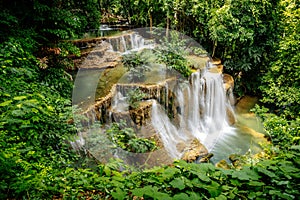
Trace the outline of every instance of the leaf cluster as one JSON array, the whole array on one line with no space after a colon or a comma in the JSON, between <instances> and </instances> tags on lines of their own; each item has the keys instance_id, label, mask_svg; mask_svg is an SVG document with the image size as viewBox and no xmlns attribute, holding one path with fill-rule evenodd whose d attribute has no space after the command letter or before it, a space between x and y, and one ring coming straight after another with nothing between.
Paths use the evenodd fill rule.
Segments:
<instances>
[{"instance_id":1,"label":"leaf cluster","mask_svg":"<svg viewBox=\"0 0 300 200\"><path fill-rule=\"evenodd\" d=\"M145 72L150 71L149 63L148 62L148 58L141 52L130 52L129 54L125 54L123 57L122 62L124 66L127 70L129 74L128 76L128 80L131 82L139 82L144 81L146 77Z\"/></svg>"},{"instance_id":2,"label":"leaf cluster","mask_svg":"<svg viewBox=\"0 0 300 200\"><path fill-rule=\"evenodd\" d=\"M142 101L146 96L147 95L138 88L130 90L126 93L127 101L129 103L129 107L133 109L137 109L139 106L140 101Z\"/></svg>"},{"instance_id":3,"label":"leaf cluster","mask_svg":"<svg viewBox=\"0 0 300 200\"><path fill-rule=\"evenodd\" d=\"M271 109L281 115L289 119L295 119L300 113L300 106L299 108L300 96L299 86L300 80L300 61L299 59L300 55L299 50L300 42L300 33L299 16L300 18L299 7L294 1L281 1L280 6L282 11L280 14L281 19L280 28L280 39L276 46L276 50L274 54L274 60L270 64L263 78L263 84L260 86L263 96L262 102L266 104Z\"/></svg>"},{"instance_id":4,"label":"leaf cluster","mask_svg":"<svg viewBox=\"0 0 300 200\"><path fill-rule=\"evenodd\" d=\"M69 99L62 97L71 95L71 84L60 70L53 70L52 74L44 74L44 70L39 67L39 62L33 54L33 50L31 46L23 43L17 39L11 39L1 44L0 63L1 68L0 75L0 94L1 98L0 105L0 144L1 152L0 154L1 186L0 190L1 198L19 197L23 196L29 191L38 193L46 187L43 182L50 171L55 170L68 165L73 161L77 159L67 145L66 141L70 134L74 134L75 129L73 125L65 123L72 117L70 103ZM49 76L58 77L48 82ZM57 85L59 85L65 90L58 90ZM59 81L64 79L64 83Z\"/></svg>"},{"instance_id":5,"label":"leaf cluster","mask_svg":"<svg viewBox=\"0 0 300 200\"><path fill-rule=\"evenodd\" d=\"M62 1L57 0L53 1L38 0L32 1L5 0L0 3L0 9L5 11L0 16L0 24L5 27L5 32L0 31L0 39L6 39L9 37L19 35L24 32L21 30L29 30L36 33L36 40L44 44L55 42L62 39L69 39L80 36L87 30L97 28L99 27L100 17L99 4L94 0L76 1L72 0Z\"/></svg>"},{"instance_id":6,"label":"leaf cluster","mask_svg":"<svg viewBox=\"0 0 300 200\"><path fill-rule=\"evenodd\" d=\"M130 128L126 127L126 123L125 121L121 121L120 123L115 122L111 124L111 126L106 131L107 134L109 139L116 145L121 148L128 151L136 153L143 153L152 151L156 149L157 147L155 142L151 140L143 138L138 138L133 128Z\"/></svg>"},{"instance_id":7,"label":"leaf cluster","mask_svg":"<svg viewBox=\"0 0 300 200\"><path fill-rule=\"evenodd\" d=\"M186 46L186 40L180 35L176 32L172 31L169 36L165 36L160 42L159 46L155 48L155 54L157 58L158 62L165 64L168 70L172 71L173 70L177 71L179 73L185 77L189 77L190 76L192 72L190 68L189 67L187 59L184 57L189 53Z\"/></svg>"}]
</instances>

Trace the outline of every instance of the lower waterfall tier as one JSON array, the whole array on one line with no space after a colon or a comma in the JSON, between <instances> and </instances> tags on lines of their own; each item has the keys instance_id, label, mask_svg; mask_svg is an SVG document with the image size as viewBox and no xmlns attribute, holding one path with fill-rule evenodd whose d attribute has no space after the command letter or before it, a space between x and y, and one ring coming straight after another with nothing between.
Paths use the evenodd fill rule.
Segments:
<instances>
[{"instance_id":1,"label":"lower waterfall tier","mask_svg":"<svg viewBox=\"0 0 300 200\"><path fill-rule=\"evenodd\" d=\"M99 100L89 109L84 114L88 120L82 120L82 124L89 126L98 121L107 124L115 122L125 121L128 126L133 128L142 138L148 138L154 135L158 138L160 145L160 154L166 154L164 160L183 159L190 162L200 157L204 157L212 150L214 146L230 125L235 124L235 116L230 101L231 90L226 86L233 83L224 82L223 74L212 72L209 70L199 70L192 74L188 80L177 79L174 77L158 83L154 85L140 84L117 84L113 86L109 94ZM134 109L129 107L127 92L137 89L145 94L138 107ZM128 161L129 154L120 149L113 154L120 158ZM147 134L142 133L145 126L151 126L152 131ZM106 160L101 153L93 153L95 157L100 160ZM157 153L151 152L152 162L156 159L152 156ZM140 155L138 160L142 161L145 156ZM157 160L161 160L161 156L157 156Z\"/></svg>"}]
</instances>

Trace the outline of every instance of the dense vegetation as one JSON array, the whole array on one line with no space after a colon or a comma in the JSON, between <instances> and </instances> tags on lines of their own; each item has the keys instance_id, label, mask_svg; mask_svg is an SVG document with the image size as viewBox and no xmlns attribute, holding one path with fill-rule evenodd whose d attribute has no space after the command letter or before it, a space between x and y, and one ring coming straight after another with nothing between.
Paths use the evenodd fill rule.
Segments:
<instances>
[{"instance_id":1,"label":"dense vegetation","mask_svg":"<svg viewBox=\"0 0 300 200\"><path fill-rule=\"evenodd\" d=\"M86 0L82 1L66 0L45 1L41 0L5 0L0 2L1 11L0 16L0 83L0 199L44 199L59 198L72 199L87 195L92 199L110 198L117 199L130 199L140 197L147 199L264 199L296 199L299 195L300 157L299 78L300 8L296 0L244 0L238 1L216 0L194 0L190 1L166 0L153 1L149 0ZM98 27L102 10L102 15L109 13L113 16L121 16L134 26L157 26L175 29L193 37L202 44L211 55L221 58L227 70L236 77L237 94L241 95L245 92L260 95L262 99L261 105L255 107L256 113L263 119L265 128L273 144L266 147L261 157L239 156L240 165L230 165L228 169L217 168L211 164L193 164L179 161L170 166L153 168L142 172L124 165L118 159L107 164L90 165L85 156L74 152L67 141L77 133L72 121L71 102L72 81L66 70L72 68L72 63L69 57L72 54L79 55L79 49L64 41L83 34L86 30ZM110 23L118 19L111 18Z\"/></svg>"},{"instance_id":2,"label":"dense vegetation","mask_svg":"<svg viewBox=\"0 0 300 200\"><path fill-rule=\"evenodd\" d=\"M109 128L106 132L108 136L108 139L113 142L116 147L120 147L125 150L130 152L139 153L143 153L152 151L156 149L157 147L155 141L154 141L147 139L142 138L138 138L133 128L127 126L126 122L122 119L119 123L115 122L111 124Z\"/></svg>"}]
</instances>

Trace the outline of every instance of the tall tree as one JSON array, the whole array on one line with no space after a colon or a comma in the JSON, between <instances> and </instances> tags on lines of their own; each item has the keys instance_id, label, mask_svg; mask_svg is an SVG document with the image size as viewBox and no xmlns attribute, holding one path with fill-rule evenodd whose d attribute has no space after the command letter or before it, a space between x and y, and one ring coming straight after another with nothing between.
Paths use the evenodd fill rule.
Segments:
<instances>
[{"instance_id":1,"label":"tall tree","mask_svg":"<svg viewBox=\"0 0 300 200\"><path fill-rule=\"evenodd\" d=\"M299 104L300 100L300 39L300 10L299 3L293 0L283 0L280 2L279 9L283 11L280 14L280 28L277 34L279 41L275 46L276 51L274 55L274 59L270 67L266 69L266 73L263 78L263 85L260 87L263 93L263 102L272 105L276 105L273 109L287 117L293 119L300 115L300 108Z\"/></svg>"}]
</instances>

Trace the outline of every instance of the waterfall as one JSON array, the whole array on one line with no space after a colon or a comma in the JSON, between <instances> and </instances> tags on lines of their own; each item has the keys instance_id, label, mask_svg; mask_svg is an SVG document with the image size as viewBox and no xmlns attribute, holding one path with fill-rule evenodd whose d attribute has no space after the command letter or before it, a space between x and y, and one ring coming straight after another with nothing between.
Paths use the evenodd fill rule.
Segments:
<instances>
[{"instance_id":1,"label":"waterfall","mask_svg":"<svg viewBox=\"0 0 300 200\"><path fill-rule=\"evenodd\" d=\"M105 125L110 125L111 122L123 120L126 121L127 125L133 127L137 133L146 138L154 136L159 140L159 145L163 144L163 152L168 152L170 158L180 159L184 154L191 143L196 139L205 146L208 151L212 151L223 134L227 133L229 126L227 122L228 113L231 109L230 101L234 101L231 91L233 86L227 90L224 86L222 74L213 72L218 67L208 61L204 70L201 65L209 59L200 57L201 69L191 74L188 80L182 80L177 72L171 73L166 68L165 64L154 63L152 67L151 72L147 72L147 76L151 81L143 83L136 83L134 84L120 81L115 83L109 93L95 101L95 105L88 108L84 113L84 117L88 118L88 120L83 120L84 131L88 133L79 134L79 139L72 143L73 146L86 146L95 141L88 139L92 135L89 131L97 120ZM109 66L112 55L121 57L121 55L134 51L138 51L145 48L152 49L156 45L153 40L144 38L136 32L127 32L121 35L107 38L105 49L107 52L104 53L98 49L89 58L96 64L101 63L105 66ZM130 110L126 95L129 91L138 87L143 92L147 94L141 103L139 108L135 110ZM97 77L91 81L94 87L93 92L96 90L99 78ZM77 91L80 95L82 90L79 83L86 83L82 81L78 81ZM105 136L105 129L109 126L103 126L100 133ZM102 157L95 147L93 154ZM109 76L107 78L103 80L110 80ZM110 75L103 73L102 76ZM83 139L84 135L88 142ZM107 57L104 55L109 52ZM101 149L102 145L97 148ZM122 157L120 153L118 157ZM118 62L118 59L113 60Z\"/></svg>"},{"instance_id":2,"label":"waterfall","mask_svg":"<svg viewBox=\"0 0 300 200\"><path fill-rule=\"evenodd\" d=\"M218 73L212 73L206 70L202 75L200 71L192 73L190 79L190 83L181 83L174 91L178 105L178 118L179 122L177 126L167 115L166 111L154 101L152 109L152 124L160 135L161 138L165 147L173 158L180 158L181 154L176 148L179 142L187 142L189 139L196 138L210 151L222 135L225 129L229 126L227 122L226 107L230 105L227 102L225 91L223 85L222 75Z\"/></svg>"}]
</instances>

